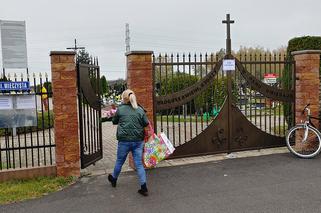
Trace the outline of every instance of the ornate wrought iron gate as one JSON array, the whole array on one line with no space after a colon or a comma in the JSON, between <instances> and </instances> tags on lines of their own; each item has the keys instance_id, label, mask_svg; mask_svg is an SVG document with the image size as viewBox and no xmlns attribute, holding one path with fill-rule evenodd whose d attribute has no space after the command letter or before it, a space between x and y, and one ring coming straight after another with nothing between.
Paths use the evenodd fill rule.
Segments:
<instances>
[{"instance_id":1,"label":"ornate wrought iron gate","mask_svg":"<svg viewBox=\"0 0 321 213\"><path fill-rule=\"evenodd\" d=\"M97 60L95 60L89 64L77 64L78 86L78 95L79 117L80 138L81 160L81 168L85 168L99 160L103 158L102 139L101 109L100 78L100 71Z\"/></svg>"},{"instance_id":2,"label":"ornate wrought iron gate","mask_svg":"<svg viewBox=\"0 0 321 213\"><path fill-rule=\"evenodd\" d=\"M225 55L208 55L192 56L190 54L181 56L165 55L154 56L153 63L156 85L155 106L157 131L165 132L176 148L173 158L235 151L285 146L285 131L293 124L294 102L294 91L292 87L295 79L293 78L295 70L294 62L287 60L286 56L280 54L276 55L244 55L232 56L231 51L229 28L229 23L234 23L228 18L223 22L228 24L227 46ZM222 71L222 64L224 59L234 59L236 64L236 71ZM263 76L271 72L278 76L277 82L270 85L263 82Z\"/></svg>"}]
</instances>

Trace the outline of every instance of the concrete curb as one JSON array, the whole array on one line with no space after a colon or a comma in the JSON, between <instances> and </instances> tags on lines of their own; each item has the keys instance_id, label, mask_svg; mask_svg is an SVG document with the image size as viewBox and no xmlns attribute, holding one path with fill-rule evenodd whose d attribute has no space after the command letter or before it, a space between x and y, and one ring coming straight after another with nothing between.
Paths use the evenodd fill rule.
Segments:
<instances>
[{"instance_id":1,"label":"concrete curb","mask_svg":"<svg viewBox=\"0 0 321 213\"><path fill-rule=\"evenodd\" d=\"M262 156L268 155L285 153L289 152L287 148L288 147L280 147L278 148L274 148L255 150L237 152L229 153L231 154L224 153L220 154L203 156L186 158L169 160L159 163L158 167L156 168L172 166L177 166L193 164L209 162L224 161L222 160L241 158L251 157Z\"/></svg>"}]
</instances>

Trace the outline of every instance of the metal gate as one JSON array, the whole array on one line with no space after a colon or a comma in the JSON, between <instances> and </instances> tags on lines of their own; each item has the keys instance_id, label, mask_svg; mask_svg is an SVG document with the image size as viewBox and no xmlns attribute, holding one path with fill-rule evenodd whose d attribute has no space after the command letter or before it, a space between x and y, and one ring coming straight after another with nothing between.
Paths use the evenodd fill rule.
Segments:
<instances>
[{"instance_id":1,"label":"metal gate","mask_svg":"<svg viewBox=\"0 0 321 213\"><path fill-rule=\"evenodd\" d=\"M228 30L226 52L220 55L207 54L203 55L161 55L153 57L153 66L156 85L155 104L155 121L157 132L165 132L176 148L172 158L228 152L272 147L285 146L284 136L287 129L293 125L294 111L294 92L293 87L295 79L293 78L295 70L294 62L290 60L283 54L271 55L232 55L231 50L231 43L228 24ZM222 66L224 59L235 59L235 71L223 71ZM263 83L263 76L274 72L278 77L278 81L274 84ZM225 23L232 23L227 16Z\"/></svg>"},{"instance_id":2,"label":"metal gate","mask_svg":"<svg viewBox=\"0 0 321 213\"><path fill-rule=\"evenodd\" d=\"M81 169L85 168L99 160L103 158L102 143L102 134L101 113L100 74L100 70L97 60L92 60L92 62L88 64L77 64L78 90L79 123L80 133L80 139Z\"/></svg>"},{"instance_id":3,"label":"metal gate","mask_svg":"<svg viewBox=\"0 0 321 213\"><path fill-rule=\"evenodd\" d=\"M0 75L0 81L9 82L23 82L27 82L34 87L31 91L1 91L0 96L11 95L11 96L28 93L31 95L35 96L35 114L37 122L36 126L30 126L33 122L32 110L28 112L32 113L30 114L23 113L18 116L16 116L9 111L1 111L2 115L0 119L0 172L4 170L11 170L28 168L32 168L55 165L56 161L55 156L55 150L56 148L54 134L54 120L52 100L52 92L51 83L48 78L47 74L31 75L32 76L22 74L18 76L15 74L10 77L10 73L7 75ZM8 121L15 121L20 126L15 128L10 127Z\"/></svg>"}]
</instances>

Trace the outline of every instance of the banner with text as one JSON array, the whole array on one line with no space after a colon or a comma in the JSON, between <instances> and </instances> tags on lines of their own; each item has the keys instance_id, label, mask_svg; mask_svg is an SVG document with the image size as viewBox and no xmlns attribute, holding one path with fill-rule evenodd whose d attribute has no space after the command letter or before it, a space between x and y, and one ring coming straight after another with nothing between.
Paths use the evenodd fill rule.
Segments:
<instances>
[{"instance_id":1,"label":"banner with text","mask_svg":"<svg viewBox=\"0 0 321 213\"><path fill-rule=\"evenodd\" d=\"M16 68L20 69L21 68L28 68L27 58L27 54L26 33L26 27L24 21L12 21L0 20L1 41L2 53L2 58L3 68L8 69L6 68L11 68L15 69Z\"/></svg>"}]
</instances>

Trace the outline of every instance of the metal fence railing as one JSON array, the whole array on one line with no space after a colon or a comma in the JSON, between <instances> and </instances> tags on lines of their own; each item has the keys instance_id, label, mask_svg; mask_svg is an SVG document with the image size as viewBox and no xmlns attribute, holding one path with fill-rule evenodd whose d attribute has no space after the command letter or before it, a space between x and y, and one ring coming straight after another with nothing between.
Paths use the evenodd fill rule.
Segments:
<instances>
[{"instance_id":1,"label":"metal fence railing","mask_svg":"<svg viewBox=\"0 0 321 213\"><path fill-rule=\"evenodd\" d=\"M225 98L226 97L224 80L226 76L221 70L215 74L213 83L206 85L207 88L198 95L182 105L173 107L166 109L158 109L159 106L156 106L156 128L157 132L165 132L176 147L185 143L200 134L212 121L222 106ZM154 76L156 87L155 89L156 97L165 96L180 92L186 88L190 87L200 81L209 74L219 60L219 56L214 54L202 54L198 55L186 54L180 55L167 54L163 55L153 55L153 64Z\"/></svg>"},{"instance_id":2,"label":"metal fence railing","mask_svg":"<svg viewBox=\"0 0 321 213\"><path fill-rule=\"evenodd\" d=\"M55 147L53 123L52 91L50 82L47 75L43 76L41 74L37 76L34 73L33 77L20 75L18 78L15 74L13 78L9 75L5 76L1 76L0 82L29 82L30 89L26 91L10 90L12 91L0 91L0 98L5 99L4 97L24 97L21 95L30 95L32 99L36 103L26 103L26 105L19 108L18 103L13 103L13 107L16 111L7 118L11 121L14 119L13 126L8 124L8 122L4 122L6 117L11 111L0 109L0 115L2 118L2 124L0 124L0 171L3 170L44 166L53 165L55 164ZM24 112L22 108L29 108L29 111ZM33 118L36 122L31 122ZM21 120L23 121L21 125Z\"/></svg>"},{"instance_id":3,"label":"metal fence railing","mask_svg":"<svg viewBox=\"0 0 321 213\"><path fill-rule=\"evenodd\" d=\"M294 100L290 102L285 102L277 99L279 95L274 95L275 99L266 97L262 94L254 89L251 85L247 83L239 72L235 72L233 78L235 81L238 88L237 93L238 100L237 105L238 107L248 119L250 121L256 126L262 130L270 134L283 137L288 129L294 125ZM295 62L285 55L283 54L269 54L251 55L241 54L237 56L246 70L256 78L268 85L281 90L294 90Z\"/></svg>"}]
</instances>

